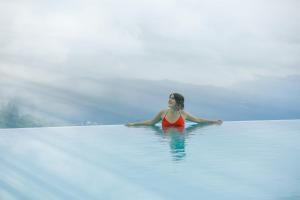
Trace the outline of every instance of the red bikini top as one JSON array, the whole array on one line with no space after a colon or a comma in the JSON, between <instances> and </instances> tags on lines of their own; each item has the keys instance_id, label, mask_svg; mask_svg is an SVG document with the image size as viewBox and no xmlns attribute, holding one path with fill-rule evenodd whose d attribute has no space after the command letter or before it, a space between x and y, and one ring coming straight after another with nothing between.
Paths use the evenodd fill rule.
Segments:
<instances>
[{"instance_id":1,"label":"red bikini top","mask_svg":"<svg viewBox=\"0 0 300 200\"><path fill-rule=\"evenodd\" d=\"M180 116L174 123L170 123L166 118L166 116L168 112L167 112L164 117L162 121L162 127L184 127L184 119L181 114L180 112Z\"/></svg>"}]
</instances>

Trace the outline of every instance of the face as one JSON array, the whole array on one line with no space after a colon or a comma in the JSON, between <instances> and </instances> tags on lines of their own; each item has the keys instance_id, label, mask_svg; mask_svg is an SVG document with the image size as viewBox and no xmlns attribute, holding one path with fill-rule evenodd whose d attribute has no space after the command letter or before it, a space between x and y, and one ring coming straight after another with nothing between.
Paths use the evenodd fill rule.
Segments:
<instances>
[{"instance_id":1,"label":"face","mask_svg":"<svg viewBox=\"0 0 300 200\"><path fill-rule=\"evenodd\" d=\"M176 102L173 94L171 94L169 98L169 99L168 103L169 107L175 107L176 106Z\"/></svg>"}]
</instances>

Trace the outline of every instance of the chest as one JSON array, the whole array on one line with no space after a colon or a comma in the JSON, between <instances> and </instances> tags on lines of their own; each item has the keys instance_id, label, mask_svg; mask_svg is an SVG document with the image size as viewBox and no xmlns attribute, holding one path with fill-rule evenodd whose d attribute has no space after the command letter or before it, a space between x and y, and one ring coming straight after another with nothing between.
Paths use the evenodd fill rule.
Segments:
<instances>
[{"instance_id":1,"label":"chest","mask_svg":"<svg viewBox=\"0 0 300 200\"><path fill-rule=\"evenodd\" d=\"M165 118L168 122L173 123L174 123L179 120L180 117L184 118L182 119L185 120L185 118L183 114L181 113L171 114L173 113L166 113L162 115L162 119Z\"/></svg>"}]
</instances>

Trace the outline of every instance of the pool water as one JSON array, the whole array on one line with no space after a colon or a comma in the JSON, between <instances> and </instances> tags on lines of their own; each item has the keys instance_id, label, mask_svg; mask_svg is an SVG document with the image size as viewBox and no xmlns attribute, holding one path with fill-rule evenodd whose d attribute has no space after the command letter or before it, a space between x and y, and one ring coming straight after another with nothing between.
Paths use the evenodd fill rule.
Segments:
<instances>
[{"instance_id":1,"label":"pool water","mask_svg":"<svg viewBox=\"0 0 300 200\"><path fill-rule=\"evenodd\" d=\"M225 122L221 125L190 125L182 132L171 130L163 131L160 126L150 127L128 127L121 125L113 125L74 127L31 128L21 129L0 129L0 199L6 200L15 199L73 199L102 199L106 200L113 199L144 199L154 200L167 199L173 200L182 199L231 200L235 199L272 200L295 200L300 198L300 120L288 120L286 121L259 121Z\"/></svg>"}]
</instances>

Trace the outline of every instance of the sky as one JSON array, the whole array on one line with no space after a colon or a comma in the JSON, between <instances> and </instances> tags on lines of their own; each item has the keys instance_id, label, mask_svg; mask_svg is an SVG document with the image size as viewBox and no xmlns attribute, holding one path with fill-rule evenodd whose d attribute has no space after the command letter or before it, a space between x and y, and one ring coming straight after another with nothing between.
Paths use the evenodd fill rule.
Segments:
<instances>
[{"instance_id":1,"label":"sky","mask_svg":"<svg viewBox=\"0 0 300 200\"><path fill-rule=\"evenodd\" d=\"M205 116L233 120L299 118L300 110L293 108L298 106L300 90L300 38L299 15L300 0L243 0L188 0L184 1L166 0L146 0L142 1L132 0L119 1L111 0L80 0L42 1L0 0L0 105L14 99L30 113L38 113L49 118L65 121L97 120L111 123L115 123L116 116L124 121L135 116L141 118L146 115L151 116L166 103L169 92L179 91L186 95L188 103L187 108Z\"/></svg>"},{"instance_id":2,"label":"sky","mask_svg":"<svg viewBox=\"0 0 300 200\"><path fill-rule=\"evenodd\" d=\"M195 1L191 0L185 1L166 0L162 1L138 1L134 0L118 1L69 0L55 1L46 0L42 1L21 1L16 0L8 1L0 0L0 73L4 76L17 80L27 80L53 84L57 81L67 78L76 77L106 78L110 77L135 78L145 80L169 80L200 85L211 85L225 87L229 87L242 81L255 80L260 76L283 77L291 75L300 75L300 59L299 55L300 35L299 25L300 17L298 10L300 2L296 0L281 1L277 0L255 0L241 1L235 0L221 1L217 0Z\"/></svg>"}]
</instances>

